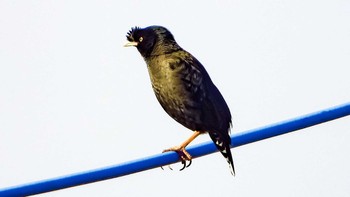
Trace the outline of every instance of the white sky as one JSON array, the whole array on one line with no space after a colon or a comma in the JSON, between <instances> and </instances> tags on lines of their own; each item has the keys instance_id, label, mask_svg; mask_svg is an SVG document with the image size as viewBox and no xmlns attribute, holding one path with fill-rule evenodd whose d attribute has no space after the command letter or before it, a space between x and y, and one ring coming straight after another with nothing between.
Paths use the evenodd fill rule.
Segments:
<instances>
[{"instance_id":1,"label":"white sky","mask_svg":"<svg viewBox=\"0 0 350 197\"><path fill-rule=\"evenodd\" d=\"M180 45L198 58L206 68L228 103L233 114L234 132L240 132L344 103L350 101L350 2L346 0L322 1L299 0L295 1L280 0L254 1L243 0L206 2L202 1L124 1L52 1L28 1L1 0L0 8L0 188L6 187L112 165L159 153L164 149L179 144L192 134L165 114L156 100L151 87L145 63L135 48L123 48L127 31L134 26L163 25L171 31ZM204 196L348 196L350 192L350 160L349 156L350 118L348 117L297 132L233 149L233 153L237 175L233 178L230 174L225 160L219 153L194 160L191 167L182 172L156 169L120 178L44 194L40 196ZM194 142L209 141L209 136L203 135ZM177 170L181 165L173 165Z\"/></svg>"}]
</instances>

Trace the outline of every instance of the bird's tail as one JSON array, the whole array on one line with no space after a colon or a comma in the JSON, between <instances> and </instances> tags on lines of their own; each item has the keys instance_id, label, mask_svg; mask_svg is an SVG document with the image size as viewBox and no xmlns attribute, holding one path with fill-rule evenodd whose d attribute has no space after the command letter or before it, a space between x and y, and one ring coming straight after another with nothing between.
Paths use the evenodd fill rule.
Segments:
<instances>
[{"instance_id":1,"label":"bird's tail","mask_svg":"<svg viewBox=\"0 0 350 197\"><path fill-rule=\"evenodd\" d=\"M230 149L231 139L229 135L226 138L220 135L220 133L214 132L209 132L209 134L211 138L215 144L217 148L221 153L227 161L229 165L230 171L232 175L235 175L234 163L233 162L232 155Z\"/></svg>"}]
</instances>

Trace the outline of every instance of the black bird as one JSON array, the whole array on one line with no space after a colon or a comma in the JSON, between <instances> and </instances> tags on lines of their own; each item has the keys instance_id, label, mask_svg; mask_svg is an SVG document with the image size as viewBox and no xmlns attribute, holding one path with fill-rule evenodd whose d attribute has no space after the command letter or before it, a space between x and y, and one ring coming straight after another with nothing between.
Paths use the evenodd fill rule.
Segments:
<instances>
[{"instance_id":1,"label":"black bird","mask_svg":"<svg viewBox=\"0 0 350 197\"><path fill-rule=\"evenodd\" d=\"M229 165L232 174L235 175L233 161L230 149L231 140L229 135L231 126L231 113L223 97L217 88L213 83L202 64L193 56L188 52L182 49L176 42L172 34L165 28L161 26L150 26L145 28L133 27L126 35L128 42L125 46L135 46L138 50L146 62L154 92L159 102L165 111L174 119L181 124L194 132L192 136L180 145L165 150L162 152L172 151L176 151L179 155L185 168L187 160L191 162L192 157L184 148L199 135L203 133L208 133L218 149L226 159Z\"/></svg>"}]
</instances>

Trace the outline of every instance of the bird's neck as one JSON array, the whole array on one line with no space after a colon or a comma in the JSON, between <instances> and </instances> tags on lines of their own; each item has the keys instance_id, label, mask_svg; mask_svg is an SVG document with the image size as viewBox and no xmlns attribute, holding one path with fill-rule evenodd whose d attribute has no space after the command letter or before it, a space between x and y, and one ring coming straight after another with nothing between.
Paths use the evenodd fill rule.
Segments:
<instances>
[{"instance_id":1,"label":"bird's neck","mask_svg":"<svg viewBox=\"0 0 350 197\"><path fill-rule=\"evenodd\" d=\"M168 54L181 50L183 49L175 42L169 42L167 43L160 43L154 46L154 48L150 56L156 56Z\"/></svg>"}]
</instances>

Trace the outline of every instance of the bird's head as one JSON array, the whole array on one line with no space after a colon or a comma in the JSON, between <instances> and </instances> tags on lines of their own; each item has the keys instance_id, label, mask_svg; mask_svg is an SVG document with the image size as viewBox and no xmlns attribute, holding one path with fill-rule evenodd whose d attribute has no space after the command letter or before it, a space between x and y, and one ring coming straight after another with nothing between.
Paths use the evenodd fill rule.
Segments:
<instances>
[{"instance_id":1,"label":"bird's head","mask_svg":"<svg viewBox=\"0 0 350 197\"><path fill-rule=\"evenodd\" d=\"M123 46L127 47L131 46L135 46L144 58L154 55L159 55L174 51L180 48L177 44L173 36L170 31L165 28L161 26L151 26L144 28L136 27L132 28L126 35L128 42Z\"/></svg>"}]
</instances>

